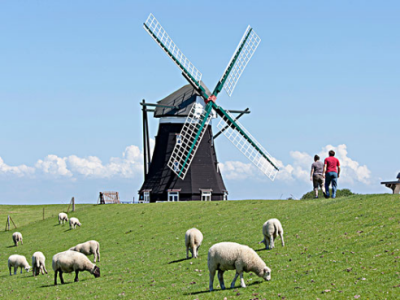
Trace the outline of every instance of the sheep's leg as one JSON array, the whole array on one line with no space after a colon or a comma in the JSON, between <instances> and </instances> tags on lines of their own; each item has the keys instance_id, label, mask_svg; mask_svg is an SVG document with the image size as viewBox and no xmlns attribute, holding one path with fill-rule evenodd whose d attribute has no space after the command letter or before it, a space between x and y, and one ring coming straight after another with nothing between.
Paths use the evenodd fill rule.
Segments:
<instances>
[{"instance_id":1,"label":"sheep's leg","mask_svg":"<svg viewBox=\"0 0 400 300\"><path fill-rule=\"evenodd\" d=\"M269 237L265 237L265 242L266 250L270 249L269 248Z\"/></svg>"},{"instance_id":2,"label":"sheep's leg","mask_svg":"<svg viewBox=\"0 0 400 300\"><path fill-rule=\"evenodd\" d=\"M23 240L21 238L21 245L23 245Z\"/></svg>"},{"instance_id":3,"label":"sheep's leg","mask_svg":"<svg viewBox=\"0 0 400 300\"><path fill-rule=\"evenodd\" d=\"M242 273L241 271L240 276L241 287L245 288L246 286L245 281L244 283L243 272Z\"/></svg>"},{"instance_id":4,"label":"sheep's leg","mask_svg":"<svg viewBox=\"0 0 400 300\"><path fill-rule=\"evenodd\" d=\"M213 285L215 274L215 270L213 270L211 271L210 269L209 274L209 290L212 291L213 291Z\"/></svg>"},{"instance_id":5,"label":"sheep's leg","mask_svg":"<svg viewBox=\"0 0 400 300\"><path fill-rule=\"evenodd\" d=\"M98 247L96 250L97 254L98 260L99 263L100 261L100 252Z\"/></svg>"},{"instance_id":6,"label":"sheep's leg","mask_svg":"<svg viewBox=\"0 0 400 300\"><path fill-rule=\"evenodd\" d=\"M240 273L236 272L235 276L231 284L231 288L234 288L235 287L235 283L239 275L239 274Z\"/></svg>"},{"instance_id":7,"label":"sheep's leg","mask_svg":"<svg viewBox=\"0 0 400 300\"><path fill-rule=\"evenodd\" d=\"M191 246L193 250L191 251L193 251L192 255L192 259L193 257L196 258L197 258L197 248L195 244L191 245Z\"/></svg>"},{"instance_id":8,"label":"sheep's leg","mask_svg":"<svg viewBox=\"0 0 400 300\"><path fill-rule=\"evenodd\" d=\"M75 280L73 281L78 282L79 280L78 276L79 272L77 269L75 272L76 273Z\"/></svg>"},{"instance_id":9,"label":"sheep's leg","mask_svg":"<svg viewBox=\"0 0 400 300\"><path fill-rule=\"evenodd\" d=\"M54 285L57 285L57 272L58 272L56 269L55 274L54 281Z\"/></svg>"},{"instance_id":10,"label":"sheep's leg","mask_svg":"<svg viewBox=\"0 0 400 300\"><path fill-rule=\"evenodd\" d=\"M20 270L20 274L22 274L22 271L23 267L21 265Z\"/></svg>"},{"instance_id":11,"label":"sheep's leg","mask_svg":"<svg viewBox=\"0 0 400 300\"><path fill-rule=\"evenodd\" d=\"M223 276L224 271L218 270L218 278L221 288L222 289L224 290L225 288Z\"/></svg>"},{"instance_id":12,"label":"sheep's leg","mask_svg":"<svg viewBox=\"0 0 400 300\"><path fill-rule=\"evenodd\" d=\"M284 246L284 242L283 233L281 232L279 233L281 240L282 246Z\"/></svg>"},{"instance_id":13,"label":"sheep's leg","mask_svg":"<svg viewBox=\"0 0 400 300\"><path fill-rule=\"evenodd\" d=\"M45 265L41 266L43 267L45 273L48 274L47 269L46 271ZM44 274L43 273L43 275L44 275Z\"/></svg>"},{"instance_id":14,"label":"sheep's leg","mask_svg":"<svg viewBox=\"0 0 400 300\"><path fill-rule=\"evenodd\" d=\"M63 276L62 275L63 273L60 269L59 271L59 275L61 283L62 284L64 284Z\"/></svg>"},{"instance_id":15,"label":"sheep's leg","mask_svg":"<svg viewBox=\"0 0 400 300\"><path fill-rule=\"evenodd\" d=\"M11 269L12 269L11 266L9 268L10 276L12 276Z\"/></svg>"},{"instance_id":16,"label":"sheep's leg","mask_svg":"<svg viewBox=\"0 0 400 300\"><path fill-rule=\"evenodd\" d=\"M270 249L273 249L274 247L274 238L272 235L270 238Z\"/></svg>"},{"instance_id":17,"label":"sheep's leg","mask_svg":"<svg viewBox=\"0 0 400 300\"><path fill-rule=\"evenodd\" d=\"M32 270L34 278L36 276L36 272L34 271L36 271L36 267L37 266L33 265Z\"/></svg>"},{"instance_id":18,"label":"sheep's leg","mask_svg":"<svg viewBox=\"0 0 400 300\"><path fill-rule=\"evenodd\" d=\"M186 249L186 258L189 259L189 246L187 246Z\"/></svg>"}]
</instances>

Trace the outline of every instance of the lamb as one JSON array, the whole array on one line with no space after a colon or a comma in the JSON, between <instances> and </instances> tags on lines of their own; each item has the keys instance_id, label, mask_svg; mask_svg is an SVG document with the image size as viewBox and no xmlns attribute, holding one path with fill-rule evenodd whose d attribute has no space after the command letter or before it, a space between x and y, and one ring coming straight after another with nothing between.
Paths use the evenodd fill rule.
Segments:
<instances>
[{"instance_id":1,"label":"lamb","mask_svg":"<svg viewBox=\"0 0 400 300\"><path fill-rule=\"evenodd\" d=\"M38 251L33 254L32 258L33 276L37 276L41 272L43 276L45 272L47 275L48 273L45 266L45 257L43 253Z\"/></svg>"},{"instance_id":2,"label":"lamb","mask_svg":"<svg viewBox=\"0 0 400 300\"><path fill-rule=\"evenodd\" d=\"M229 242L224 242L215 244L208 250L208 264L210 280L209 283L209 290L212 292L215 273L218 269L218 278L220 283L221 289L225 289L223 275L226 270L236 270L236 274L231 284L231 288L234 288L237 277L240 276L241 287L246 287L243 277L243 272L253 272L258 276L267 281L271 280L271 269L267 267L265 263L254 250L245 245Z\"/></svg>"},{"instance_id":3,"label":"lamb","mask_svg":"<svg viewBox=\"0 0 400 300\"><path fill-rule=\"evenodd\" d=\"M21 242L21 245L23 245L23 241L22 234L19 232L14 232L12 236L13 241L16 247L17 245L18 247L18 242Z\"/></svg>"},{"instance_id":4,"label":"lamb","mask_svg":"<svg viewBox=\"0 0 400 300\"><path fill-rule=\"evenodd\" d=\"M97 257L99 262L100 262L100 247L99 242L95 241L96 240L92 240L84 243L79 244L74 247L73 247L68 250L75 251L82 253L86 255L90 255L93 254L94 256L94 263L96 263Z\"/></svg>"},{"instance_id":5,"label":"lamb","mask_svg":"<svg viewBox=\"0 0 400 300\"><path fill-rule=\"evenodd\" d=\"M25 256L14 254L15 255L11 255L8 259L8 266L10 274L10 276L12 275L11 272L11 268L14 267L14 275L16 275L18 267L22 268L21 269L21 272L20 272L22 275L22 269L23 267L28 273L30 269L31 268L28 263L25 257Z\"/></svg>"},{"instance_id":6,"label":"lamb","mask_svg":"<svg viewBox=\"0 0 400 300\"><path fill-rule=\"evenodd\" d=\"M68 222L68 217L66 213L59 213L58 218L59 224L64 224L64 220L66 222Z\"/></svg>"},{"instance_id":7,"label":"lamb","mask_svg":"<svg viewBox=\"0 0 400 300\"><path fill-rule=\"evenodd\" d=\"M70 273L75 272L76 276L74 281L77 282L79 281L78 275L80 271L88 271L97 278L100 277L100 268L94 264L90 262L90 261L84 254L74 251L66 250L68 251L61 252L53 256L52 263L52 267L55 273L54 281L54 285L57 285L57 274L59 271L59 277L62 284L64 284L62 273Z\"/></svg>"},{"instance_id":8,"label":"lamb","mask_svg":"<svg viewBox=\"0 0 400 300\"><path fill-rule=\"evenodd\" d=\"M201 245L203 239L203 235L202 234L198 229L194 228L187 230L186 234L185 235L186 255L187 260L189 257L189 253L188 255L189 250L190 250L192 254L192 258L197 258L198 254L198 251Z\"/></svg>"},{"instance_id":9,"label":"lamb","mask_svg":"<svg viewBox=\"0 0 400 300\"><path fill-rule=\"evenodd\" d=\"M71 217L69 221L70 229L75 229L76 227L77 224L80 228L81 224L77 218L73 217Z\"/></svg>"},{"instance_id":10,"label":"lamb","mask_svg":"<svg viewBox=\"0 0 400 300\"><path fill-rule=\"evenodd\" d=\"M266 221L263 225L263 227L262 231L264 236L264 239L258 244L263 243L264 243L266 247L266 249L273 249L274 247L274 241L279 234L281 241L283 247L284 245L283 232L283 228L279 220L274 218Z\"/></svg>"}]
</instances>

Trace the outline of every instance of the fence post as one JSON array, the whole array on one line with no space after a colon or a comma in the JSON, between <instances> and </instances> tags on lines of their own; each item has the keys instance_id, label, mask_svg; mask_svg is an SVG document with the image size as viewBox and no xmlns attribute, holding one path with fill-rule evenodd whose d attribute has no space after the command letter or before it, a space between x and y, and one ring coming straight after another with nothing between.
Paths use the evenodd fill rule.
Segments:
<instances>
[{"instance_id":1,"label":"fence post","mask_svg":"<svg viewBox=\"0 0 400 300\"><path fill-rule=\"evenodd\" d=\"M72 211L75 212L75 203L74 198L73 196L71 202L72 200Z\"/></svg>"}]
</instances>

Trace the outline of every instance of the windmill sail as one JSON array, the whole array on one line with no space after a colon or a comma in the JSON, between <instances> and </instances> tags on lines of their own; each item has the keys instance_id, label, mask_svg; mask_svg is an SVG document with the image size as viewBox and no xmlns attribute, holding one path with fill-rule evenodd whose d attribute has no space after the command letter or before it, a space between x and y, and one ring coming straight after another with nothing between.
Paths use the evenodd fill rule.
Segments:
<instances>
[{"instance_id":1,"label":"windmill sail","mask_svg":"<svg viewBox=\"0 0 400 300\"><path fill-rule=\"evenodd\" d=\"M202 77L202 73L190 62L169 36L162 26L151 13L144 24L144 28L149 34L156 42L167 54L177 65L182 71L190 82L193 85L197 88L200 88L201 86L200 82Z\"/></svg>"},{"instance_id":2,"label":"windmill sail","mask_svg":"<svg viewBox=\"0 0 400 300\"><path fill-rule=\"evenodd\" d=\"M256 166L267 176L273 181L276 175L279 170L271 155L264 149L261 145L238 121L234 121L233 117L229 113L222 109L221 107L216 108L216 112L220 115L221 119L217 125L218 129L223 130L222 133L223 134Z\"/></svg>"},{"instance_id":3,"label":"windmill sail","mask_svg":"<svg viewBox=\"0 0 400 300\"><path fill-rule=\"evenodd\" d=\"M184 179L201 141L211 119L211 105L206 107L206 109L199 103L195 103L192 107L180 133L180 137L179 142L176 143L168 163L168 167L182 179Z\"/></svg>"},{"instance_id":4,"label":"windmill sail","mask_svg":"<svg viewBox=\"0 0 400 300\"><path fill-rule=\"evenodd\" d=\"M235 88L237 83L243 72L248 63L256 50L261 40L252 28L248 26L232 57L226 68L213 93L215 96L224 88L228 95L231 96Z\"/></svg>"}]
</instances>

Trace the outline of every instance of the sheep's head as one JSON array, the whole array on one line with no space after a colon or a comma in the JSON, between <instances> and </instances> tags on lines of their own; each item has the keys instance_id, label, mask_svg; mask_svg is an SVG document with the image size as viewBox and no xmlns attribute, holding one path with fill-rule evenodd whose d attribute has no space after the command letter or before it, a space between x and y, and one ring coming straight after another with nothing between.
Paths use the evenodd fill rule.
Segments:
<instances>
[{"instance_id":1,"label":"sheep's head","mask_svg":"<svg viewBox=\"0 0 400 300\"><path fill-rule=\"evenodd\" d=\"M95 276L95 278L101 277L100 276L100 268L96 266L95 265L91 273Z\"/></svg>"},{"instance_id":2,"label":"sheep's head","mask_svg":"<svg viewBox=\"0 0 400 300\"><path fill-rule=\"evenodd\" d=\"M262 276L264 280L268 281L271 280L271 269L267 267L266 266L263 270L263 276Z\"/></svg>"},{"instance_id":3,"label":"sheep's head","mask_svg":"<svg viewBox=\"0 0 400 300\"><path fill-rule=\"evenodd\" d=\"M79 225L77 226L81 227L81 223L79 222L77 222L76 225Z\"/></svg>"},{"instance_id":4,"label":"sheep's head","mask_svg":"<svg viewBox=\"0 0 400 300\"><path fill-rule=\"evenodd\" d=\"M25 269L28 273L30 271L31 267L29 265L25 267Z\"/></svg>"}]
</instances>

